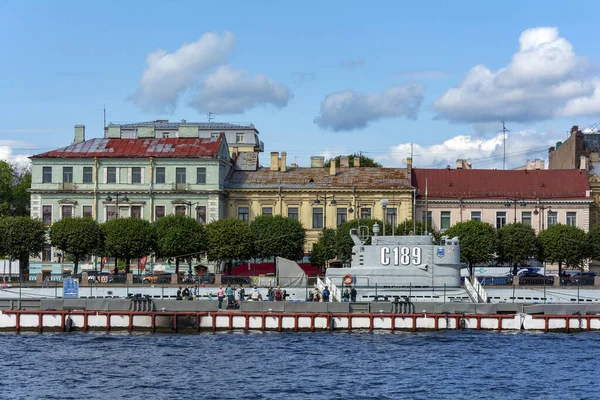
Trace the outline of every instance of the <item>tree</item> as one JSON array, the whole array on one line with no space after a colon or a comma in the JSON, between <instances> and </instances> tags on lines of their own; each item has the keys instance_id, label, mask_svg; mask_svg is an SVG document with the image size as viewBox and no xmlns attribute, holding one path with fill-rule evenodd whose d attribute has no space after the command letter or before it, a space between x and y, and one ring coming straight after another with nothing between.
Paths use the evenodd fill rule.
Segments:
<instances>
[{"instance_id":1,"label":"tree","mask_svg":"<svg viewBox=\"0 0 600 400\"><path fill-rule=\"evenodd\" d=\"M102 246L103 234L99 224L94 219L78 217L79 218L64 218L54 223L50 229L50 238L53 246L63 251L71 256L74 264L74 274L78 274L78 268L79 262L84 260L85 256L98 253Z\"/></svg>"},{"instance_id":2,"label":"tree","mask_svg":"<svg viewBox=\"0 0 600 400\"><path fill-rule=\"evenodd\" d=\"M154 224L157 237L156 246L156 256L163 258L175 258L176 269L175 272L179 273L180 260L190 260L195 256L206 250L206 237L204 227L194 219L190 217L182 215L168 215L156 221Z\"/></svg>"},{"instance_id":3,"label":"tree","mask_svg":"<svg viewBox=\"0 0 600 400\"><path fill-rule=\"evenodd\" d=\"M382 225L382 221L375 219L356 219L347 222L338 227L334 240L334 249L338 259L343 262L347 262L351 261L352 252L352 248L355 244L350 236L350 230L358 228L360 222L360 227L367 227L368 229L362 228L358 235L366 234L367 229L369 235L373 235L373 226L376 222L381 229ZM367 239L367 245L371 239Z\"/></svg>"},{"instance_id":4,"label":"tree","mask_svg":"<svg viewBox=\"0 0 600 400\"><path fill-rule=\"evenodd\" d=\"M510 261L513 267L513 275L517 276L517 265L526 265L529 259L536 256L538 247L536 235L534 229L530 226L525 225L521 223L512 223L504 226L498 230L498 242L497 253L500 261Z\"/></svg>"},{"instance_id":5,"label":"tree","mask_svg":"<svg viewBox=\"0 0 600 400\"><path fill-rule=\"evenodd\" d=\"M255 258L262 258L281 257L293 260L300 260L304 254L304 244L306 235L306 231L299 221L289 218L277 215L275 216L259 216L249 225L254 238L254 254Z\"/></svg>"},{"instance_id":6,"label":"tree","mask_svg":"<svg viewBox=\"0 0 600 400\"><path fill-rule=\"evenodd\" d=\"M414 235L421 235L425 234L425 223L421 221L415 221L413 224L413 220L407 219L395 227L394 234L401 236L406 235L410 235L412 231ZM427 225L427 232L433 235L436 241L438 240L440 235L431 225Z\"/></svg>"},{"instance_id":7,"label":"tree","mask_svg":"<svg viewBox=\"0 0 600 400\"><path fill-rule=\"evenodd\" d=\"M592 227L589 231L587 235L587 240L588 250L587 255L589 258L597 260L600 259L600 226L599 225Z\"/></svg>"},{"instance_id":8,"label":"tree","mask_svg":"<svg viewBox=\"0 0 600 400\"><path fill-rule=\"evenodd\" d=\"M108 221L101 225L104 236L104 245L101 253L106 256L124 259L126 264L126 272L129 273L130 269L130 262L132 258L138 258L150 255L155 247L156 239L153 227L148 220L133 218L120 218Z\"/></svg>"},{"instance_id":9,"label":"tree","mask_svg":"<svg viewBox=\"0 0 600 400\"><path fill-rule=\"evenodd\" d=\"M225 219L214 221L206 226L207 241L208 247L207 256L209 261L215 261L219 263L223 261L246 260L252 257L253 251L252 244L253 240L253 236L248 223L236 218Z\"/></svg>"},{"instance_id":10,"label":"tree","mask_svg":"<svg viewBox=\"0 0 600 400\"><path fill-rule=\"evenodd\" d=\"M546 262L553 263L558 263L559 269L559 275L562 274L562 266L565 265L573 267L581 267L589 252L588 245L588 238L583 230L577 227L560 224L556 224L539 233L538 237L539 247L539 259Z\"/></svg>"},{"instance_id":11,"label":"tree","mask_svg":"<svg viewBox=\"0 0 600 400\"><path fill-rule=\"evenodd\" d=\"M29 167L21 167L7 163L6 161L0 160L0 216L29 216L30 212L30 195L29 190L31 186L31 171Z\"/></svg>"},{"instance_id":12,"label":"tree","mask_svg":"<svg viewBox=\"0 0 600 400\"><path fill-rule=\"evenodd\" d=\"M324 230L320 233L317 242L313 243L313 248L310 257L310 261L312 265L321 266L325 266L328 261L336 257L336 240L337 234L334 229L329 228Z\"/></svg>"},{"instance_id":13,"label":"tree","mask_svg":"<svg viewBox=\"0 0 600 400\"><path fill-rule=\"evenodd\" d=\"M493 259L497 244L497 237L495 228L490 224L477 220L468 220L470 221L459 222L443 233L451 238L458 236L460 240L460 255L461 261L467 263L469 268L469 273L472 278L473 274L473 269L476 264L489 262Z\"/></svg>"},{"instance_id":14,"label":"tree","mask_svg":"<svg viewBox=\"0 0 600 400\"><path fill-rule=\"evenodd\" d=\"M0 219L0 254L5 254L10 260L19 260L20 273L27 280L29 271L29 257L38 257L43 250L46 240L46 227L42 221L25 217L6 217Z\"/></svg>"},{"instance_id":15,"label":"tree","mask_svg":"<svg viewBox=\"0 0 600 400\"><path fill-rule=\"evenodd\" d=\"M354 165L353 163L355 158L359 158L360 162L360 167L371 167L382 168L382 165L371 158L365 156L361 154L354 153L346 156L349 158L350 165ZM340 156L336 156L335 158L327 160L325 167L329 168L333 159L337 167L341 166L340 165Z\"/></svg>"}]
</instances>

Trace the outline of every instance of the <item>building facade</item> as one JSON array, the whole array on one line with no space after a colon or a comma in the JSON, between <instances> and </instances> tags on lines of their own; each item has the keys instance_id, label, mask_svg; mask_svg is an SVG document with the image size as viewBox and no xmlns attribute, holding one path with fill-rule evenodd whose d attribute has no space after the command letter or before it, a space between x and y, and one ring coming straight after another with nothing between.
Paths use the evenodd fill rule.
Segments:
<instances>
[{"instance_id":1,"label":"building facade","mask_svg":"<svg viewBox=\"0 0 600 400\"><path fill-rule=\"evenodd\" d=\"M411 185L409 175L405 168L367 168L358 166L358 158L355 159L356 164L350 167L348 157L341 157L340 167L336 167L334 162L329 168L324 167L324 157L311 157L311 167L299 167L294 164L288 165L285 152L279 154L275 151L271 156L270 166L250 171L234 170L227 182L227 197L226 216L239 218L245 221L251 221L259 215L282 215L300 221L307 230L306 250L310 251L319 234L326 228L336 228L347 221L358 218L374 218L385 220L388 227L413 217L413 200L414 189ZM387 200L387 207L382 207L381 200Z\"/></svg>"},{"instance_id":2,"label":"building facade","mask_svg":"<svg viewBox=\"0 0 600 400\"><path fill-rule=\"evenodd\" d=\"M148 134L135 138L119 138L113 137L85 140L85 126L75 126L75 142L69 146L32 156L31 217L42 219L49 227L54 221L71 217L91 217L100 223L119 217L141 218L153 221L170 214L181 214L193 217L203 224L223 218L225 211L225 180L232 167L230 155L225 135L204 138L196 137L154 137ZM41 262L51 264L60 260L59 254L49 247L42 255Z\"/></svg>"}]
</instances>

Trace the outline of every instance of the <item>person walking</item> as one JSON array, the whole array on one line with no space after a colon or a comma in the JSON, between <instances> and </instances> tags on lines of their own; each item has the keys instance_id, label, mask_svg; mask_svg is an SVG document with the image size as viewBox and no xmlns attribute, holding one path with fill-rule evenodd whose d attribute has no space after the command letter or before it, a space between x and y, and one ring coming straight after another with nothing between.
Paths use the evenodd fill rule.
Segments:
<instances>
[{"instance_id":1,"label":"person walking","mask_svg":"<svg viewBox=\"0 0 600 400\"><path fill-rule=\"evenodd\" d=\"M226 293L228 301L227 308L231 308L230 307L234 302L234 294L230 284L229 283L226 289Z\"/></svg>"},{"instance_id":2,"label":"person walking","mask_svg":"<svg viewBox=\"0 0 600 400\"><path fill-rule=\"evenodd\" d=\"M322 294L323 302L329 302L330 294L328 287L329 286L325 286L324 291L323 289Z\"/></svg>"},{"instance_id":3,"label":"person walking","mask_svg":"<svg viewBox=\"0 0 600 400\"><path fill-rule=\"evenodd\" d=\"M223 300L225 296L225 293L222 286L219 286L219 288L217 292L218 304L218 309L221 309L222 307Z\"/></svg>"}]
</instances>

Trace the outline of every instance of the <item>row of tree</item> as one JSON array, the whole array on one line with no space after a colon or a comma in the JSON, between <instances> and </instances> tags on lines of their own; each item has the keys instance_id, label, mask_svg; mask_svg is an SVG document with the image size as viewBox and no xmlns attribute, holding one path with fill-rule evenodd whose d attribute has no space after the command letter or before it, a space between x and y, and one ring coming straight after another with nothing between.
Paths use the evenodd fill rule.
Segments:
<instances>
[{"instance_id":1,"label":"row of tree","mask_svg":"<svg viewBox=\"0 0 600 400\"><path fill-rule=\"evenodd\" d=\"M174 259L177 273L181 261L188 261L206 255L209 261L223 262L235 260L262 259L280 256L295 260L302 259L305 239L305 230L298 221L280 216L259 216L251 224L232 218L212 222L205 227L189 216L169 215L153 223L143 219L125 218L112 220L101 224L90 218L65 218L54 223L49 230L41 221L27 217L10 217L0 218L0 254L14 260L19 260L23 273L27 273L29 257L38 257L48 243L70 256L74 264L74 273L78 273L78 264L88 256L94 255L125 260L127 273L129 271L131 260L152 255L165 259Z\"/></svg>"},{"instance_id":2,"label":"row of tree","mask_svg":"<svg viewBox=\"0 0 600 400\"><path fill-rule=\"evenodd\" d=\"M559 224L551 226L536 235L533 227L517 223L508 224L500 229L481 221L471 220L454 224L444 235L460 238L461 261L467 264L472 275L474 266L493 263L510 264L513 268L513 273L516 274L518 266L525 266L533 259L558 264L560 274L563 267L580 268L588 259L600 259L600 225L593 228L586 234L581 228ZM325 265L327 261L334 259L343 262L351 262L353 243L349 234L350 229L357 228L359 221L354 220L346 223L336 229L325 229L313 247L311 262L316 265ZM394 235L406 235L415 232L424 232L424 227L419 221L415 224L408 220L401 223L394 228ZM360 225L368 228L370 235L374 223L382 224L380 220L366 219L360 221ZM441 235L429 228L427 229L438 241Z\"/></svg>"},{"instance_id":3,"label":"row of tree","mask_svg":"<svg viewBox=\"0 0 600 400\"><path fill-rule=\"evenodd\" d=\"M16 164L12 164L0 159L0 217L11 216L28 216L30 211L30 196L29 189L31 186L31 171L29 167L23 167Z\"/></svg>"}]
</instances>

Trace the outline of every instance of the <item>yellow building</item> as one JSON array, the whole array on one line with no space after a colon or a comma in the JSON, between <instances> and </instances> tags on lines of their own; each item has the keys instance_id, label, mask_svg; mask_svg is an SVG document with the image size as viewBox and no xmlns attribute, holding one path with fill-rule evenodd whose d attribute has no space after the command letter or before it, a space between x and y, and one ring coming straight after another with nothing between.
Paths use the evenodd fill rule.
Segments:
<instances>
[{"instance_id":1,"label":"yellow building","mask_svg":"<svg viewBox=\"0 0 600 400\"><path fill-rule=\"evenodd\" d=\"M324 157L319 156L311 157L311 167L299 167L295 164L287 165L285 151L280 154L272 152L270 166L248 171L235 170L229 177L227 187L226 215L249 221L260 215L281 215L296 219L301 222L307 231L307 250L311 249L319 234L325 228L335 228L347 221L357 218L375 218L384 220L388 227L413 217L413 198L414 190L410 182L410 163L408 168L383 168L361 167L357 165L350 166L348 157L342 157L339 166L324 167ZM387 200L387 207L383 207L380 200ZM360 161L356 158L356 165Z\"/></svg>"}]
</instances>

